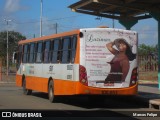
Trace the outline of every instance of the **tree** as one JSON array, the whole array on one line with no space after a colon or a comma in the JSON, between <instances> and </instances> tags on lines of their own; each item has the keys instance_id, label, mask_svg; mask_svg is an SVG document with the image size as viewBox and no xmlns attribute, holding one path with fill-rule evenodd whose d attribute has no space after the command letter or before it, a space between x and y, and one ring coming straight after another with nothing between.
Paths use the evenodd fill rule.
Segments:
<instances>
[{"instance_id":1,"label":"tree","mask_svg":"<svg viewBox=\"0 0 160 120\"><path fill-rule=\"evenodd\" d=\"M154 45L151 46L143 44L141 44L140 46L139 44L138 50L138 54L141 55L154 55L155 53L155 56L158 52L158 45L152 46Z\"/></svg>"},{"instance_id":2,"label":"tree","mask_svg":"<svg viewBox=\"0 0 160 120\"><path fill-rule=\"evenodd\" d=\"M13 52L17 50L18 45L18 41L23 40L24 40L27 38L21 34L21 33L13 31L9 31L8 34L8 51L9 59L13 58L12 57ZM6 60L7 46L7 31L4 31L0 32L0 58L3 58L1 59Z\"/></svg>"}]
</instances>

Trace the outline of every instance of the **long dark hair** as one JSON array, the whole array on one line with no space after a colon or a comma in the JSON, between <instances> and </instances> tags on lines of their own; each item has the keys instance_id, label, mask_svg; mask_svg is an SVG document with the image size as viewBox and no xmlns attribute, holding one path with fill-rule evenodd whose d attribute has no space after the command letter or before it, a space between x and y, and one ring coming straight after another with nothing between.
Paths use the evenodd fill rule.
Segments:
<instances>
[{"instance_id":1,"label":"long dark hair","mask_svg":"<svg viewBox=\"0 0 160 120\"><path fill-rule=\"evenodd\" d=\"M127 47L125 54L126 54L129 60L130 61L134 60L136 58L136 54L132 53L132 48L127 41L123 38L117 38L119 39L115 39L115 44L118 49L118 45L120 41L124 43Z\"/></svg>"},{"instance_id":2,"label":"long dark hair","mask_svg":"<svg viewBox=\"0 0 160 120\"><path fill-rule=\"evenodd\" d=\"M136 54L132 53L131 48L127 43L125 43L127 47L126 52L126 54L129 60L130 61L134 60L136 58Z\"/></svg>"}]
</instances>

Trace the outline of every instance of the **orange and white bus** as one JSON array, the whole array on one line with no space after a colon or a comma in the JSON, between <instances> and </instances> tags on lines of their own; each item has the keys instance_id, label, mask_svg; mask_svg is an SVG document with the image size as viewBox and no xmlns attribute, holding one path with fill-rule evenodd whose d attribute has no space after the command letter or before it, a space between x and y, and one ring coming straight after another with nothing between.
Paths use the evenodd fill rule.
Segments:
<instances>
[{"instance_id":1,"label":"orange and white bus","mask_svg":"<svg viewBox=\"0 0 160 120\"><path fill-rule=\"evenodd\" d=\"M56 96L63 95L87 95L91 96L102 95L135 95L137 92L137 80L138 76L137 69L137 45L138 43L137 34L135 31L131 31L119 29L109 28L88 28L84 29L74 30L73 31L56 34L25 40L21 40L18 44L17 60L17 64L16 85L22 87L23 87L23 92L28 95L32 93L32 90L47 93L51 102L53 102ZM129 52L130 51L129 55L125 55ZM121 45L123 46L121 50Z\"/></svg>"}]
</instances>

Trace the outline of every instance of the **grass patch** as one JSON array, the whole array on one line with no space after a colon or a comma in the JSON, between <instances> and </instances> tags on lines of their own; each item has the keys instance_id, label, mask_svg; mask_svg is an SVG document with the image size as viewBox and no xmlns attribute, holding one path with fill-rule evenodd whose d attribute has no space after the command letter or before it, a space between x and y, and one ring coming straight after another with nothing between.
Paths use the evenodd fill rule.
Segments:
<instances>
[{"instance_id":1,"label":"grass patch","mask_svg":"<svg viewBox=\"0 0 160 120\"><path fill-rule=\"evenodd\" d=\"M139 80L158 80L158 71L147 71L145 72L139 72Z\"/></svg>"}]
</instances>

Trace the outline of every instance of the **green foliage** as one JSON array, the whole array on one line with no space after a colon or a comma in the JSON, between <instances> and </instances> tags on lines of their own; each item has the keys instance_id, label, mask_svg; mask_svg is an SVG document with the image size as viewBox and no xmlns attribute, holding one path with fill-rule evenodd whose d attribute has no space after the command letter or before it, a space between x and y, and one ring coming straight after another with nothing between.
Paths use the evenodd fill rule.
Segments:
<instances>
[{"instance_id":1,"label":"green foliage","mask_svg":"<svg viewBox=\"0 0 160 120\"><path fill-rule=\"evenodd\" d=\"M24 40L27 38L21 34L21 33L13 31L9 31L8 34L8 51L9 57L11 57L13 53L13 52L17 50L18 42L18 41L23 40ZM1 58L5 58L6 57L7 45L7 31L4 31L0 32L0 56Z\"/></svg>"},{"instance_id":2,"label":"green foliage","mask_svg":"<svg viewBox=\"0 0 160 120\"><path fill-rule=\"evenodd\" d=\"M154 45L151 46L143 44L141 44L140 46L139 44L138 50L138 54L141 55L146 55L155 54L155 56L158 52L158 45L152 46Z\"/></svg>"}]
</instances>

